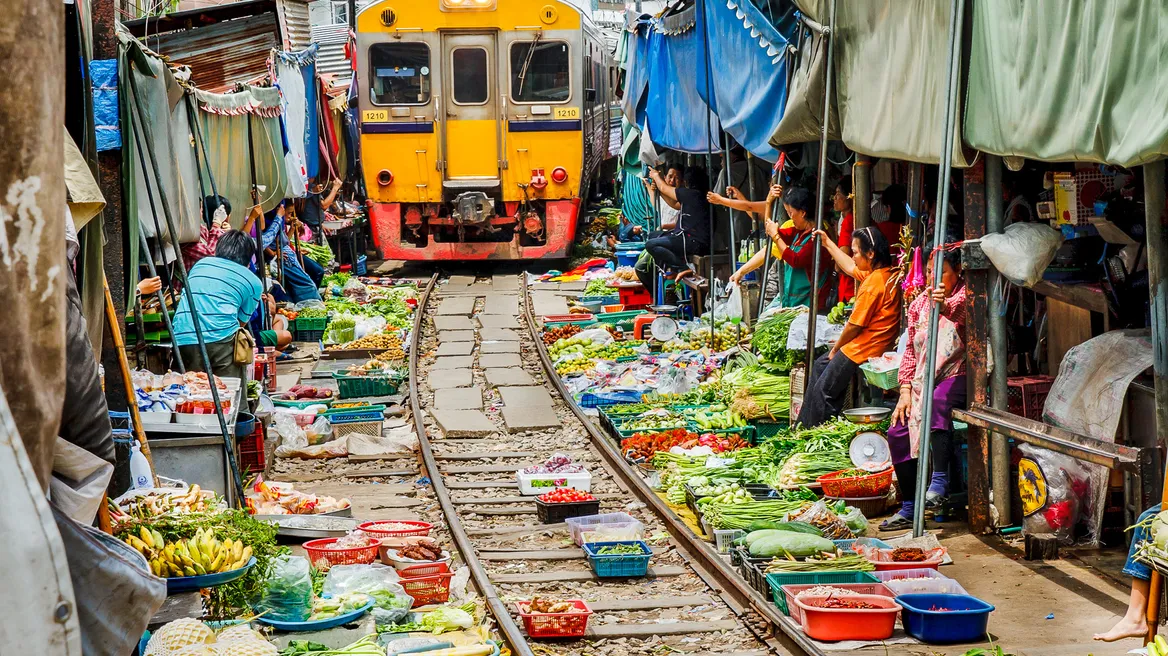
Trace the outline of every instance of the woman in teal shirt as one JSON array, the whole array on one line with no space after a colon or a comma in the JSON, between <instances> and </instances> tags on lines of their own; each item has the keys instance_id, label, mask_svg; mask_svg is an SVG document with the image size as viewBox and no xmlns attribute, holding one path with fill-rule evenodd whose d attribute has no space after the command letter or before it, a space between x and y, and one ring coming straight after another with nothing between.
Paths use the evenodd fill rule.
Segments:
<instances>
[{"instance_id":1,"label":"woman in teal shirt","mask_svg":"<svg viewBox=\"0 0 1168 656\"><path fill-rule=\"evenodd\" d=\"M810 306L812 287L810 273L814 267L815 250L818 243L814 236L815 225L811 213L814 207L814 197L808 189L797 187L782 191L784 209L793 227L789 230L770 219L773 201L782 188L775 185L771 190L766 203L766 219L764 223L767 235L772 241L772 256L784 263L781 269L783 277L779 295L772 300L769 307L781 307ZM828 286L832 258L820 245L819 307L824 308L830 293ZM730 280L738 283L744 275L764 264L766 252L760 250L752 259L737 270Z\"/></svg>"},{"instance_id":2,"label":"woman in teal shirt","mask_svg":"<svg viewBox=\"0 0 1168 656\"><path fill-rule=\"evenodd\" d=\"M189 306L193 299L212 372L218 376L246 379L246 363L236 363L234 345L236 334L241 330L247 330L246 326L261 300L262 289L256 275L248 269L256 248L254 240L244 232L232 230L220 237L213 257L206 257L195 264L187 274L187 288L182 294L173 323L176 342L187 370L206 372Z\"/></svg>"}]
</instances>

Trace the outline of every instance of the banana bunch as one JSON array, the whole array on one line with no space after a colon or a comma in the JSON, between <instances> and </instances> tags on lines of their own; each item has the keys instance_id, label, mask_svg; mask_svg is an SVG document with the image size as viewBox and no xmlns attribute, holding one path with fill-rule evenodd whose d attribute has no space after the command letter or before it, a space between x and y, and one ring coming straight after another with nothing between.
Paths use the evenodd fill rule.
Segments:
<instances>
[{"instance_id":1,"label":"banana bunch","mask_svg":"<svg viewBox=\"0 0 1168 656\"><path fill-rule=\"evenodd\" d=\"M252 555L252 548L238 541L217 539L211 531L200 528L193 537L167 543L158 531L141 526L138 535L131 534L125 537L125 542L138 551L149 561L151 571L158 577L185 577L230 571L241 568L248 563Z\"/></svg>"}]
</instances>

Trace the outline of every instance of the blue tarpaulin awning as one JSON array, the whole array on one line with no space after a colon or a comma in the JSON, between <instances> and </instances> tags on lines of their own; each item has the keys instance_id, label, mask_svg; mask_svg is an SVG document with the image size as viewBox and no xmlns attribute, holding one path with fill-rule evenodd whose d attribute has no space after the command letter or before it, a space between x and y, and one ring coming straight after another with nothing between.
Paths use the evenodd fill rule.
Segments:
<instances>
[{"instance_id":1,"label":"blue tarpaulin awning","mask_svg":"<svg viewBox=\"0 0 1168 656\"><path fill-rule=\"evenodd\" d=\"M792 9L779 23L788 33L782 33L748 0L699 0L694 31L698 36L696 89L702 98L709 103L719 117L723 129L745 148L757 157L773 162L777 160L779 152L768 142L783 115L787 92L787 46L790 34L796 27ZM707 60L711 73L707 81Z\"/></svg>"},{"instance_id":2,"label":"blue tarpaulin awning","mask_svg":"<svg viewBox=\"0 0 1168 656\"><path fill-rule=\"evenodd\" d=\"M643 102L643 120L640 106L638 108L637 123L646 127L654 143L676 151L695 154L703 154L709 151L720 152L720 123L698 92L693 73L700 47L700 36L691 25L680 33L666 34L656 29L647 30L648 47L645 60L637 59L636 63L647 67L648 79ZM687 11L696 15L696 10L692 8ZM638 31L638 41L642 38Z\"/></svg>"}]
</instances>

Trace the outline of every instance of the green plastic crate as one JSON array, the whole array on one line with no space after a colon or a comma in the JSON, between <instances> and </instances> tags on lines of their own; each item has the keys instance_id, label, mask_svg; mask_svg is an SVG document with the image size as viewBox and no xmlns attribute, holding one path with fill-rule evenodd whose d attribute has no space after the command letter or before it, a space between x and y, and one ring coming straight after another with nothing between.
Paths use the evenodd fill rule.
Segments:
<instances>
[{"instance_id":1,"label":"green plastic crate","mask_svg":"<svg viewBox=\"0 0 1168 656\"><path fill-rule=\"evenodd\" d=\"M643 310L632 310L628 311L609 313L602 313L595 316L598 321L607 324L621 327L631 329L634 324L635 318L647 312Z\"/></svg>"},{"instance_id":2,"label":"green plastic crate","mask_svg":"<svg viewBox=\"0 0 1168 656\"><path fill-rule=\"evenodd\" d=\"M294 330L307 331L325 330L330 319L327 317L315 317L311 318L297 317L294 322Z\"/></svg>"},{"instance_id":3,"label":"green plastic crate","mask_svg":"<svg viewBox=\"0 0 1168 656\"><path fill-rule=\"evenodd\" d=\"M771 438L789 429L789 422L778 422L758 420L750 420L750 424L755 428L756 439L761 442Z\"/></svg>"},{"instance_id":4,"label":"green plastic crate","mask_svg":"<svg viewBox=\"0 0 1168 656\"><path fill-rule=\"evenodd\" d=\"M590 321L569 321L547 322L544 323L544 330L549 330L555 328L561 327L566 325L573 324L580 326L582 329L586 329L597 324L598 322L594 320Z\"/></svg>"},{"instance_id":5,"label":"green plastic crate","mask_svg":"<svg viewBox=\"0 0 1168 656\"><path fill-rule=\"evenodd\" d=\"M878 583L879 579L869 572L853 571L835 571L833 572L773 573L765 574L766 582L771 590L772 597L777 607L786 615L790 615L785 596L781 589L782 585L823 585L849 583Z\"/></svg>"},{"instance_id":6,"label":"green plastic crate","mask_svg":"<svg viewBox=\"0 0 1168 656\"><path fill-rule=\"evenodd\" d=\"M395 377L387 375L375 375L351 376L335 372L332 377L337 381L339 392L339 398L344 399L391 395L397 393L399 380Z\"/></svg>"},{"instance_id":7,"label":"green plastic crate","mask_svg":"<svg viewBox=\"0 0 1168 656\"><path fill-rule=\"evenodd\" d=\"M689 422L688 426L688 430L695 433L702 434L711 433L717 435L738 435L752 445L757 445L756 429L752 426L735 427L720 429L703 429L693 422Z\"/></svg>"},{"instance_id":8,"label":"green plastic crate","mask_svg":"<svg viewBox=\"0 0 1168 656\"><path fill-rule=\"evenodd\" d=\"M334 398L326 399L285 400L279 399L273 399L273 404L278 407L302 409L315 405L324 405L329 406L334 400Z\"/></svg>"}]
</instances>

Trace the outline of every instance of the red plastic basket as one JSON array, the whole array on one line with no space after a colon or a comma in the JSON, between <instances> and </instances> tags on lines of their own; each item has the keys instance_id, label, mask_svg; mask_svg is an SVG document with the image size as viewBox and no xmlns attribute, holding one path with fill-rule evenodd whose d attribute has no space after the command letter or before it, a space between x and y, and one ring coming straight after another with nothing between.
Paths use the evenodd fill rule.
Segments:
<instances>
[{"instance_id":1,"label":"red plastic basket","mask_svg":"<svg viewBox=\"0 0 1168 656\"><path fill-rule=\"evenodd\" d=\"M309 561L317 570L326 571L334 565L371 564L377 560L380 544L376 543L367 547L343 548L335 548L331 547L339 538L325 538L306 542L302 545L307 553Z\"/></svg>"},{"instance_id":2,"label":"red plastic basket","mask_svg":"<svg viewBox=\"0 0 1168 656\"><path fill-rule=\"evenodd\" d=\"M399 571L400 582L405 590L414 600L413 607L444 603L449 600L450 584L453 574L444 562L434 565L426 565L414 566ZM429 573L436 569L441 570L437 573Z\"/></svg>"},{"instance_id":3,"label":"red plastic basket","mask_svg":"<svg viewBox=\"0 0 1168 656\"><path fill-rule=\"evenodd\" d=\"M837 583L835 584L810 584L782 585L781 589L785 597L790 618L795 622L801 624L803 615L801 607L794 603L800 592L815 588L828 586L848 590L856 594L874 595L892 598L896 596L889 588L882 583Z\"/></svg>"},{"instance_id":4,"label":"red plastic basket","mask_svg":"<svg viewBox=\"0 0 1168 656\"><path fill-rule=\"evenodd\" d=\"M358 526L358 529L373 536L380 538L427 536L433 527L431 523L416 521L380 520L382 521L370 521L362 523ZM373 528L379 524L386 524L393 523L413 526L413 529L390 530L382 530Z\"/></svg>"},{"instance_id":5,"label":"red plastic basket","mask_svg":"<svg viewBox=\"0 0 1168 656\"><path fill-rule=\"evenodd\" d=\"M878 497L887 493L891 485L894 470L890 468L883 471L863 476L840 478L840 474L847 470L836 471L819 477L816 481L822 485L822 491L825 496L841 498L865 498Z\"/></svg>"},{"instance_id":6,"label":"red plastic basket","mask_svg":"<svg viewBox=\"0 0 1168 656\"><path fill-rule=\"evenodd\" d=\"M450 573L450 569L446 562L436 562L423 564L414 565L398 570L398 574L400 578L419 578L442 574Z\"/></svg>"},{"instance_id":7,"label":"red plastic basket","mask_svg":"<svg viewBox=\"0 0 1168 656\"><path fill-rule=\"evenodd\" d=\"M266 462L265 456L263 426L257 422L256 430L250 435L238 439L239 459L239 466L242 471L255 472L263 472Z\"/></svg>"},{"instance_id":8,"label":"red plastic basket","mask_svg":"<svg viewBox=\"0 0 1168 656\"><path fill-rule=\"evenodd\" d=\"M592 614L591 610L583 600L571 599L566 601L573 604L576 610L565 613L537 613L527 612L531 603L525 601L515 603L519 613L524 622L526 632L530 638L576 638L583 637L586 631L589 618Z\"/></svg>"},{"instance_id":9,"label":"red plastic basket","mask_svg":"<svg viewBox=\"0 0 1168 656\"><path fill-rule=\"evenodd\" d=\"M802 613L801 623L804 633L813 639L825 641L862 640L884 640L892 637L897 616L902 608L892 598L875 595L856 595L848 598L878 606L876 609L829 609L813 606L818 602L822 602L826 597L805 597L795 600Z\"/></svg>"},{"instance_id":10,"label":"red plastic basket","mask_svg":"<svg viewBox=\"0 0 1168 656\"><path fill-rule=\"evenodd\" d=\"M1008 409L1010 413L1028 418L1037 421L1041 420L1046 399L1055 378L1049 376L1024 376L1009 378L1007 382L1008 386Z\"/></svg>"}]
</instances>

